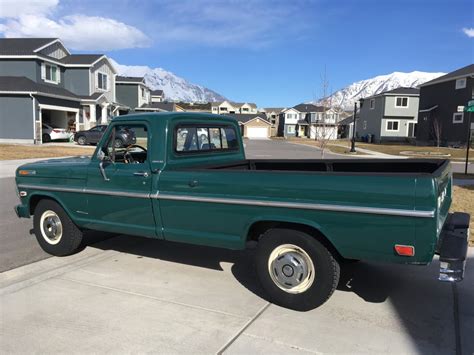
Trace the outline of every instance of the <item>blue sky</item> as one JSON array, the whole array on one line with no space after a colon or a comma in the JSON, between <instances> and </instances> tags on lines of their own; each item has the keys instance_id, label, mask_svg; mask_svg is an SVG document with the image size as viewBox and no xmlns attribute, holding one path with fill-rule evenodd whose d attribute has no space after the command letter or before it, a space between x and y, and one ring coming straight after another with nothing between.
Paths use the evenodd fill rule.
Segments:
<instances>
[{"instance_id":1,"label":"blue sky","mask_svg":"<svg viewBox=\"0 0 474 355\"><path fill-rule=\"evenodd\" d=\"M241 0L225 1L191 0L172 1L132 0L101 1L57 0L3 0L0 6L0 34L6 37L25 36L60 36L66 45L78 52L104 52L122 64L162 67L192 82L206 86L233 100L255 102L260 106L289 106L321 96L321 76L326 68L330 89L336 90L356 81L395 71L410 71L447 72L474 62L474 10L472 1L455 0L337 1L287 1Z\"/></svg>"}]
</instances>

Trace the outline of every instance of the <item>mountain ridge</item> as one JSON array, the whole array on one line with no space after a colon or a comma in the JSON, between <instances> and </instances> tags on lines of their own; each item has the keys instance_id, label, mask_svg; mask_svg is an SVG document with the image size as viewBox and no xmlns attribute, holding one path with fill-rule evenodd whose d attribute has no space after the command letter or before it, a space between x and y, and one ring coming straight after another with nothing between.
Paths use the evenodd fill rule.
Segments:
<instances>
[{"instance_id":1,"label":"mountain ridge","mask_svg":"<svg viewBox=\"0 0 474 355\"><path fill-rule=\"evenodd\" d=\"M352 109L354 102L362 98L366 98L387 91L402 87L408 87L415 88L424 83L446 74L441 72L435 73L418 71L408 72L398 72L398 71L388 74L380 75L367 79L355 82L341 89L334 92L326 98L318 99L310 102L321 105L325 102L331 102L331 106L337 106L346 109Z\"/></svg>"},{"instance_id":2,"label":"mountain ridge","mask_svg":"<svg viewBox=\"0 0 474 355\"><path fill-rule=\"evenodd\" d=\"M161 68L152 68L148 66L133 66L123 65L111 59L112 64L121 76L131 76L144 77L147 85L153 90L163 90L166 100L173 101L196 102L213 102L227 100L224 96L212 90L200 85L192 83L181 77L171 72Z\"/></svg>"}]
</instances>

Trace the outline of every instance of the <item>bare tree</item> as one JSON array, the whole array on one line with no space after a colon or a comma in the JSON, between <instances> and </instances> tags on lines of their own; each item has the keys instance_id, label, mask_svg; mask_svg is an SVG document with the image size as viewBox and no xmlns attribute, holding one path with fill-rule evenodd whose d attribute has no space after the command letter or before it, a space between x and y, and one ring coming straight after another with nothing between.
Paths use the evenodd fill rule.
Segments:
<instances>
[{"instance_id":1,"label":"bare tree","mask_svg":"<svg viewBox=\"0 0 474 355\"><path fill-rule=\"evenodd\" d=\"M310 126L310 130L314 128L315 138L321 151L322 158L324 158L325 151L329 143L333 138L335 133L337 137L337 124L335 116L339 111L339 105L335 105L329 91L329 82L327 78L326 66L324 72L321 76L321 91L322 99L318 102L323 108L320 118L317 116L315 123L315 127Z\"/></svg>"},{"instance_id":2,"label":"bare tree","mask_svg":"<svg viewBox=\"0 0 474 355\"><path fill-rule=\"evenodd\" d=\"M435 117L432 122L432 126L433 132L436 142L436 146L439 147L440 147L442 131L442 124L439 118L437 117Z\"/></svg>"}]
</instances>

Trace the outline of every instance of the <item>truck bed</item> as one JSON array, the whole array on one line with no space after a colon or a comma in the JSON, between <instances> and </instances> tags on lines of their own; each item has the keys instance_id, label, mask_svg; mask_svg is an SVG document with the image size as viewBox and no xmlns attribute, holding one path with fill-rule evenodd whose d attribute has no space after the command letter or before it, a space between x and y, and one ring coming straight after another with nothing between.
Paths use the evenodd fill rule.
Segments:
<instances>
[{"instance_id":1,"label":"truck bed","mask_svg":"<svg viewBox=\"0 0 474 355\"><path fill-rule=\"evenodd\" d=\"M446 165L449 164L449 160L435 159L430 160L412 159L372 159L344 160L335 159L331 160L247 160L230 164L208 165L199 166L198 170L237 170L260 171L277 171L300 172L322 172L360 174L406 174L411 175L416 174L431 175L435 176L441 173Z\"/></svg>"}]
</instances>

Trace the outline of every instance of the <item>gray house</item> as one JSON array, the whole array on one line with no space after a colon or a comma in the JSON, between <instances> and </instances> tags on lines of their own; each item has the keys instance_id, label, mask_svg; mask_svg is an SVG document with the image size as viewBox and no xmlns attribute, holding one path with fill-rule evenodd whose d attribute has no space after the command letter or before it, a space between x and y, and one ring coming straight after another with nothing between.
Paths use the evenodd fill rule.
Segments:
<instances>
[{"instance_id":1,"label":"gray house","mask_svg":"<svg viewBox=\"0 0 474 355\"><path fill-rule=\"evenodd\" d=\"M474 64L471 64L440 77L420 85L419 129L416 138L418 144L441 145L452 146L464 146L467 142L467 136L469 121L469 115L463 111L468 102L474 99ZM469 128L474 130L474 121Z\"/></svg>"},{"instance_id":2,"label":"gray house","mask_svg":"<svg viewBox=\"0 0 474 355\"><path fill-rule=\"evenodd\" d=\"M131 108L132 111L134 111L138 108L142 107L151 103L151 90L146 86L144 77L134 77L116 76L116 96L118 101Z\"/></svg>"},{"instance_id":3,"label":"gray house","mask_svg":"<svg viewBox=\"0 0 474 355\"><path fill-rule=\"evenodd\" d=\"M0 38L0 142L41 143L43 139L42 124L47 123L58 128L65 128L71 131L90 128L99 123L106 123L111 116L117 114L120 109L127 109L124 105L117 103L115 91L115 81L116 71L106 56L98 54L71 54L58 38Z\"/></svg>"},{"instance_id":4,"label":"gray house","mask_svg":"<svg viewBox=\"0 0 474 355\"><path fill-rule=\"evenodd\" d=\"M374 142L382 142L395 141L408 142L415 139L418 119L419 95L419 90L414 88L406 88L403 87L388 91L369 97L365 98L363 105L360 110L359 118L356 127L356 137L361 138L371 135Z\"/></svg>"}]
</instances>

